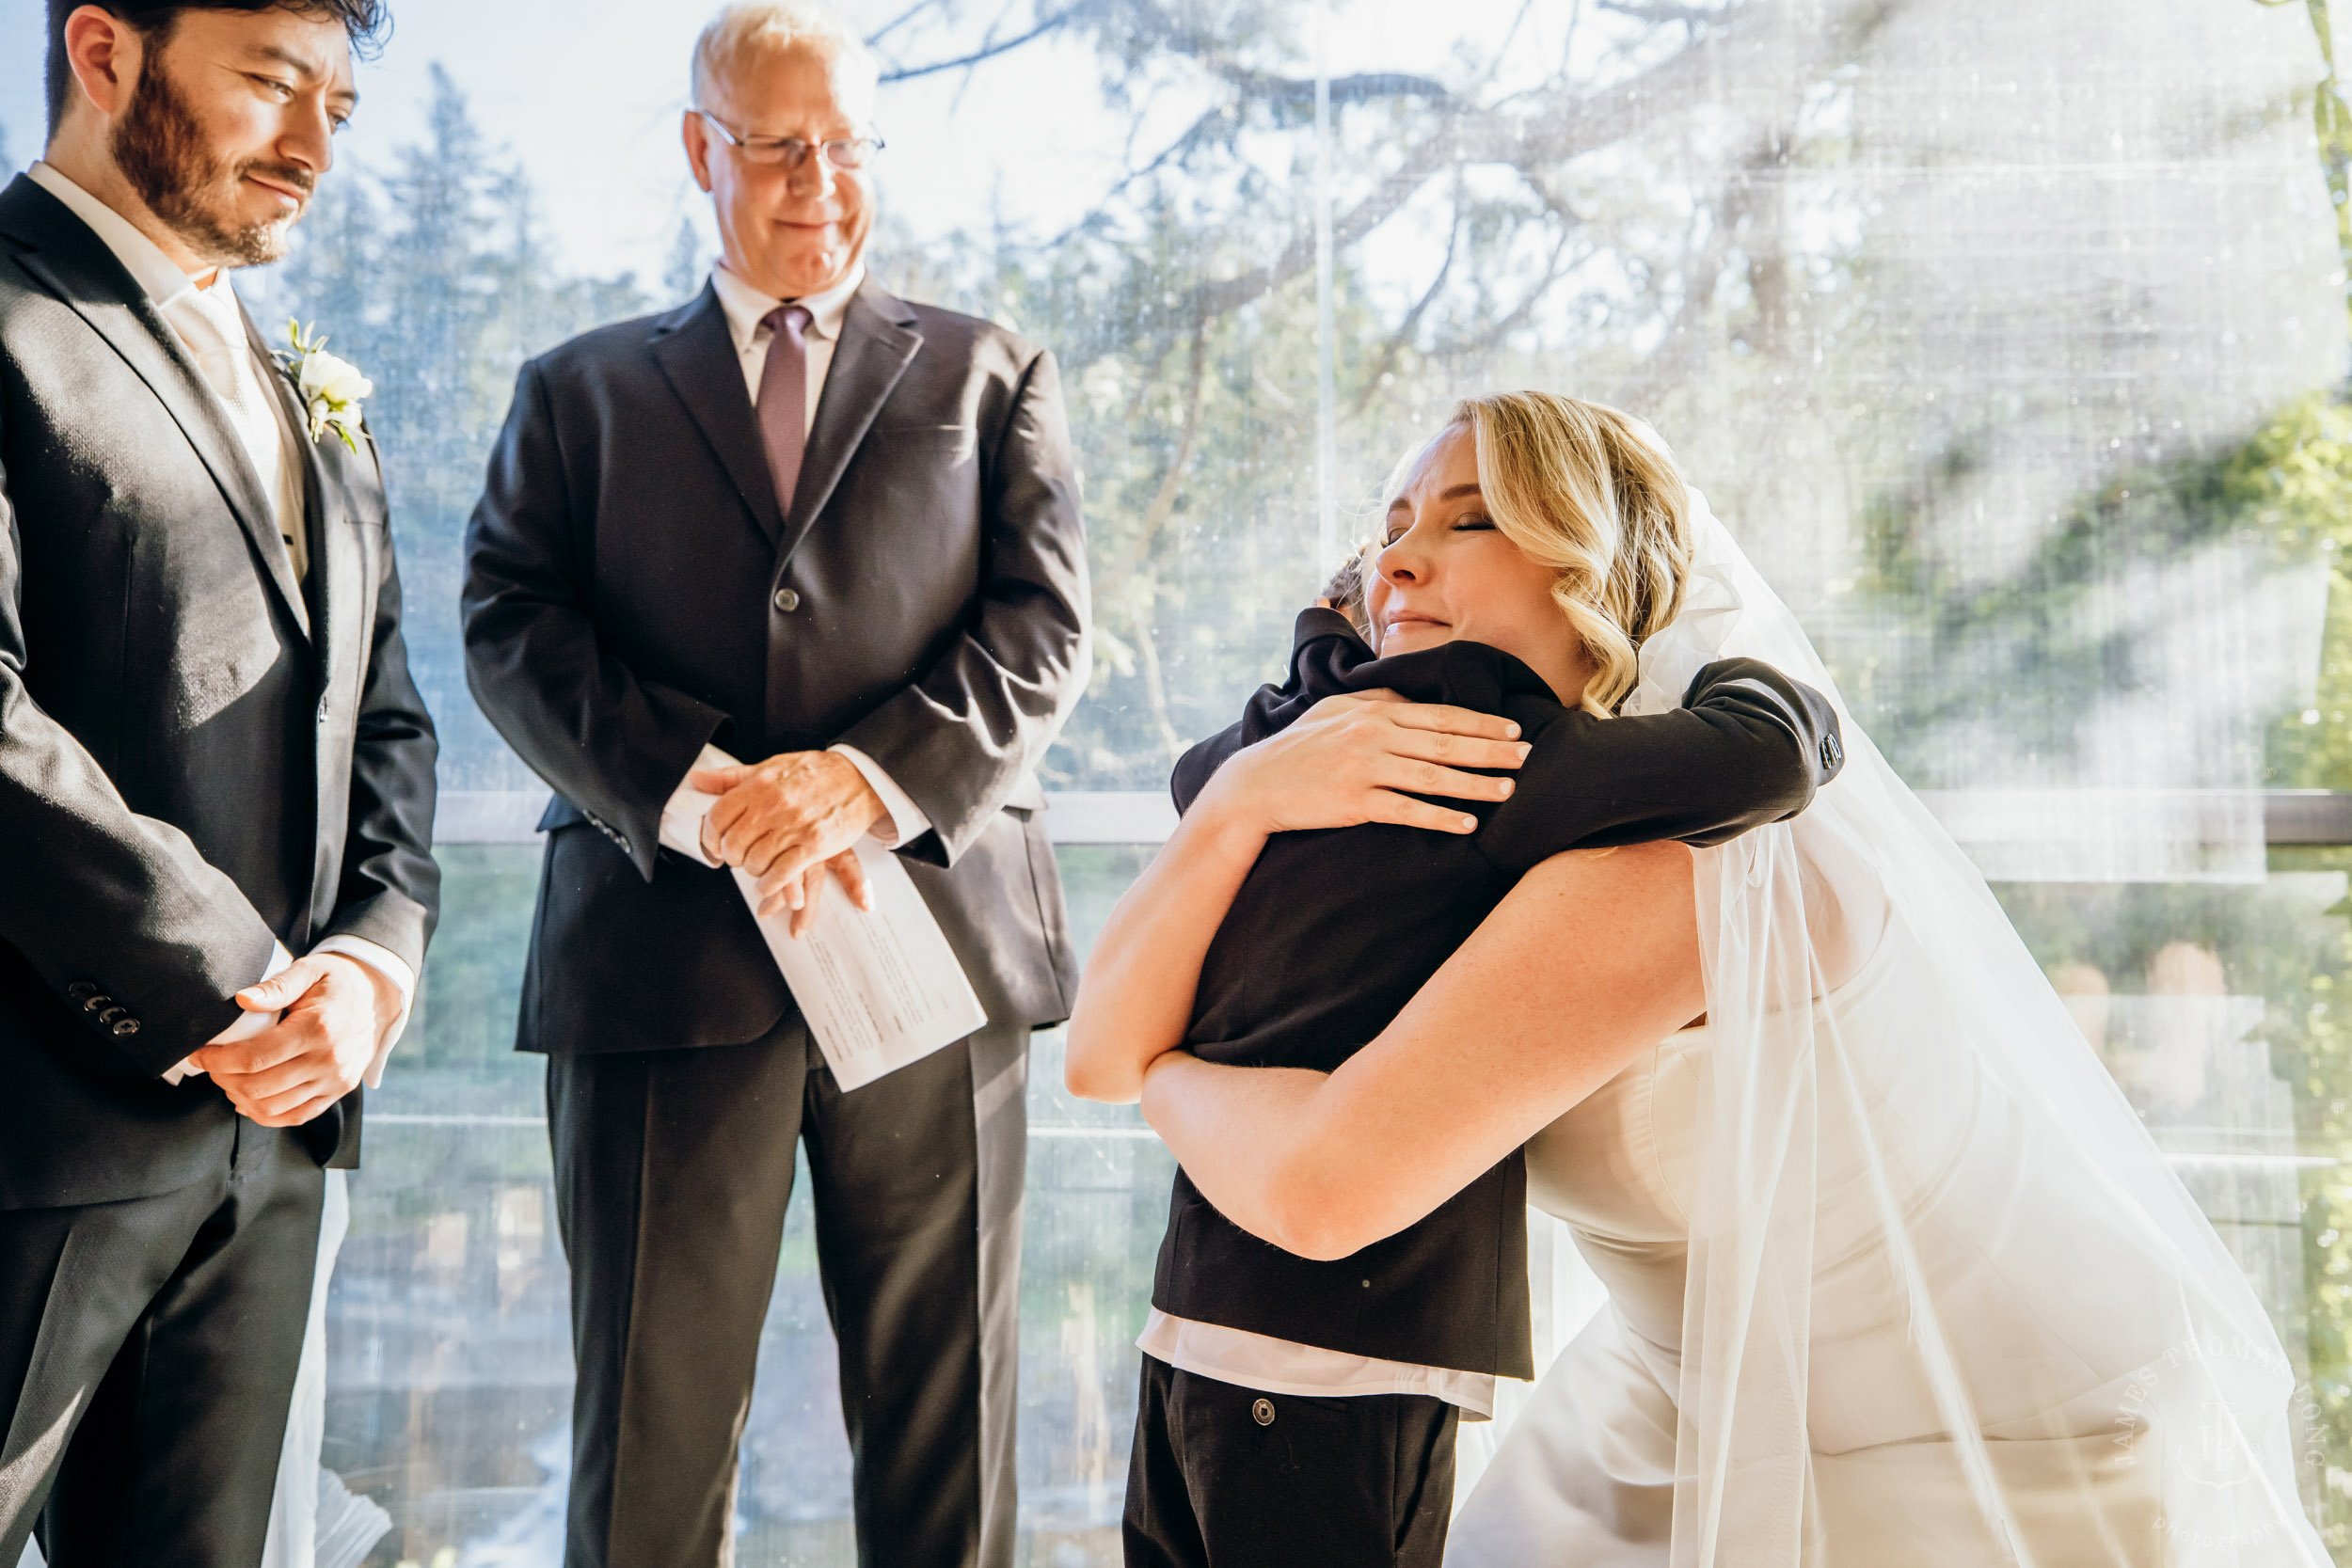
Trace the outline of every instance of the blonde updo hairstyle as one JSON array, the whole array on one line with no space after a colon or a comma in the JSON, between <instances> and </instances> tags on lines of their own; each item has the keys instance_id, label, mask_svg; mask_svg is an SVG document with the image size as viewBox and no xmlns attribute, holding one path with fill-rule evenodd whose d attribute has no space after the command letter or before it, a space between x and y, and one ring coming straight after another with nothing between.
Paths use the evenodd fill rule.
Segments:
<instances>
[{"instance_id":1,"label":"blonde updo hairstyle","mask_svg":"<svg viewBox=\"0 0 2352 1568\"><path fill-rule=\"evenodd\" d=\"M1595 668L1580 705L1597 717L1610 717L1637 683L1639 646L1675 619L1696 544L1688 488L1664 444L1646 424L1615 408L1548 392L1518 391L1463 400L1432 443L1458 430L1472 434L1485 508L1501 533L1530 558L1553 570L1552 594ZM1388 491L1392 499L1422 454L1417 453L1401 466Z\"/></svg>"}]
</instances>

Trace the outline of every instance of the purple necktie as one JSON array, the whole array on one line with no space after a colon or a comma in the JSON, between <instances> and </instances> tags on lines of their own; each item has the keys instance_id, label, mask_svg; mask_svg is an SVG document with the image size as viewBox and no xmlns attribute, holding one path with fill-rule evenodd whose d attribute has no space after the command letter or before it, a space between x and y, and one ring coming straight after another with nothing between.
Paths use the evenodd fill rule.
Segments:
<instances>
[{"instance_id":1,"label":"purple necktie","mask_svg":"<svg viewBox=\"0 0 2352 1568\"><path fill-rule=\"evenodd\" d=\"M772 333L755 404L782 514L789 515L803 457L807 433L807 382L804 331L813 318L807 308L789 303L771 311L762 322Z\"/></svg>"}]
</instances>

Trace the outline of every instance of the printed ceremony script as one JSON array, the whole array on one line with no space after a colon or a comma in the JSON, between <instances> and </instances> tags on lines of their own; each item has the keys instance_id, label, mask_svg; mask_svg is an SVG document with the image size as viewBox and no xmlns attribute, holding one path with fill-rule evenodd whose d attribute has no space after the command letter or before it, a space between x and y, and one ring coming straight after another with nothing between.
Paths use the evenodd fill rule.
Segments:
<instances>
[{"instance_id":1,"label":"printed ceremony script","mask_svg":"<svg viewBox=\"0 0 2352 1568\"><path fill-rule=\"evenodd\" d=\"M969 1036L985 1023L986 1014L938 923L897 855L867 836L855 846L872 895L873 910L860 911L837 885L825 889L810 929L798 940L789 935L790 911L757 918L759 896L755 879L739 868L731 872L840 1087L848 1092ZM679 831L696 833L717 797L693 791L691 821L674 819ZM707 768L740 766L718 748L706 746L697 766Z\"/></svg>"}]
</instances>

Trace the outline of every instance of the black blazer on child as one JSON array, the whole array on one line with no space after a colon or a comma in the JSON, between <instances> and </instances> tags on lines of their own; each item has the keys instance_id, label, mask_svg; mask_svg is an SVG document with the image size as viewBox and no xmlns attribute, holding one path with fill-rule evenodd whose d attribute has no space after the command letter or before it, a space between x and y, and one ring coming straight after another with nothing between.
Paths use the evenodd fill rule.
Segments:
<instances>
[{"instance_id":1,"label":"black blazer on child","mask_svg":"<svg viewBox=\"0 0 2352 1568\"><path fill-rule=\"evenodd\" d=\"M1525 663L1490 646L1462 641L1379 660L1336 612L1312 609L1300 616L1290 679L1255 694L1242 721L1179 760L1173 788L1181 811L1235 751L1289 726L1327 695L1377 689L1516 719L1532 748L1507 801L1455 804L1481 818L1477 833L1458 835L1383 823L1273 835L1243 883L1204 959L1185 1048L1213 1062L1332 1070L1379 1033L1532 867L1561 850L1672 839L1709 845L1801 812L1843 763L1836 713L1820 694L1752 659L1723 660L1699 672L1681 708L1661 715L1606 720L1565 707ZM1418 1223L1340 1261L1301 1259L1247 1233L1216 1211L1180 1169L1154 1284L1153 1305L1173 1315L1371 1357L1532 1378L1522 1163L1515 1153Z\"/></svg>"}]
</instances>

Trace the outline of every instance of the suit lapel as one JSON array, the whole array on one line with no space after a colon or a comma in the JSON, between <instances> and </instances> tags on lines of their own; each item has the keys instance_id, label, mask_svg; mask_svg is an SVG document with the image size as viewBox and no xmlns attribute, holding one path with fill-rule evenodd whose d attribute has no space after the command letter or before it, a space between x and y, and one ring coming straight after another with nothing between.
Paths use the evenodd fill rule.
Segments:
<instances>
[{"instance_id":1,"label":"suit lapel","mask_svg":"<svg viewBox=\"0 0 2352 1568\"><path fill-rule=\"evenodd\" d=\"M775 487L732 335L714 289L708 285L694 302L664 318L656 327L651 352L771 546L781 537L784 526Z\"/></svg>"},{"instance_id":2,"label":"suit lapel","mask_svg":"<svg viewBox=\"0 0 2352 1568\"><path fill-rule=\"evenodd\" d=\"M323 673L332 669L335 650L345 629L334 624L349 596L335 572L341 563L329 558L342 533L334 525L342 521L347 505L344 489L327 471L323 443L309 436L309 419L295 384L246 315L247 340L264 368L264 386L278 401L280 416L292 436L292 449L304 468L304 515L301 520L310 569L299 587L307 606Z\"/></svg>"},{"instance_id":3,"label":"suit lapel","mask_svg":"<svg viewBox=\"0 0 2352 1568\"><path fill-rule=\"evenodd\" d=\"M779 548L779 559L788 559L829 500L851 457L923 342L913 310L868 278L851 298L819 401L790 513L785 519Z\"/></svg>"},{"instance_id":4,"label":"suit lapel","mask_svg":"<svg viewBox=\"0 0 2352 1568\"><path fill-rule=\"evenodd\" d=\"M0 197L0 229L32 247L18 254L18 262L84 320L149 385L207 468L291 617L307 637L309 618L259 480L225 414L177 336L102 239L46 191L21 176Z\"/></svg>"}]
</instances>

